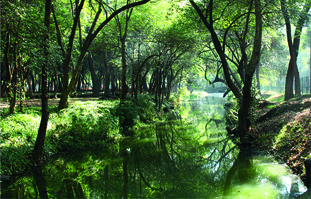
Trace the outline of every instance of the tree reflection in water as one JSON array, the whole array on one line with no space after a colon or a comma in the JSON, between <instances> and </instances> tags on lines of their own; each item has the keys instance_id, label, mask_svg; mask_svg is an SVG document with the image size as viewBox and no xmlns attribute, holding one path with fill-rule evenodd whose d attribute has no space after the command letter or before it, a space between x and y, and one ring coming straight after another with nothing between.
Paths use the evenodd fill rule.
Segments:
<instances>
[{"instance_id":1,"label":"tree reflection in water","mask_svg":"<svg viewBox=\"0 0 311 199\"><path fill-rule=\"evenodd\" d=\"M237 175L237 179L238 179L240 183L244 183L248 181L252 176L249 170L251 169L252 159L250 152L250 149L245 148L241 148L239 153L237 156L237 157L232 166L228 172L226 180L224 187L224 194L225 196L229 194L229 191L232 179L233 178L236 173Z\"/></svg>"},{"instance_id":2,"label":"tree reflection in water","mask_svg":"<svg viewBox=\"0 0 311 199\"><path fill-rule=\"evenodd\" d=\"M216 116L223 112L223 101L212 99L220 104L212 104L203 100L192 101L183 105L178 113L171 112L169 120L140 126L134 132L134 136L124 137L109 147L90 151L78 151L55 156L37 172L14 179L9 183L2 185L2 198L37 198L41 197L58 198L171 198L214 198L218 197L231 198L260 198L258 194L264 195L262 198L289 198L290 194L301 193L298 187L290 186L293 182L284 168L276 164L270 164L274 160L253 158L247 150L240 149L227 138L223 123L218 127L212 123L207 124L209 118ZM291 180L289 186L282 181L283 176Z\"/></svg>"}]
</instances>

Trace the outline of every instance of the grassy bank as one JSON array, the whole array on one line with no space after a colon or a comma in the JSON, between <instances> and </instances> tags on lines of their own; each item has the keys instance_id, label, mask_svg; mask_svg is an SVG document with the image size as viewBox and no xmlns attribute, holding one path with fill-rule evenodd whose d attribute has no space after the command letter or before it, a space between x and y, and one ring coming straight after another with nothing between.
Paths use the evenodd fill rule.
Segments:
<instances>
[{"instance_id":1,"label":"grassy bank","mask_svg":"<svg viewBox=\"0 0 311 199\"><path fill-rule=\"evenodd\" d=\"M276 103L275 105L266 107L259 110L260 112L259 117L255 119L257 122L252 132L253 137L255 138L254 145L257 150L269 152L271 154L281 161L287 164L290 169L295 173L301 176L303 180L305 175L304 160L311 157L311 95L307 95L296 98L284 102L282 96L270 97L270 102Z\"/></svg>"},{"instance_id":2,"label":"grassy bank","mask_svg":"<svg viewBox=\"0 0 311 199\"><path fill-rule=\"evenodd\" d=\"M105 100L89 101L76 101L67 108L61 111L57 111L57 106L54 105L49 107L50 111L50 116L48 124L44 150L44 158L56 153L74 150L96 148L102 146L109 146L114 143L122 136L119 130L119 117L125 118L129 116L135 119L131 125L138 125L141 120L147 122L155 119L157 115L153 108L153 103L149 96L141 95L137 101L128 100L120 106L120 100L110 101ZM12 175L23 171L34 166L30 158L30 155L34 147L41 117L41 107L26 107L24 113L16 113L10 116L7 109L0 109L1 119L0 124L1 138L1 175ZM124 109L126 112L121 113Z\"/></svg>"}]
</instances>

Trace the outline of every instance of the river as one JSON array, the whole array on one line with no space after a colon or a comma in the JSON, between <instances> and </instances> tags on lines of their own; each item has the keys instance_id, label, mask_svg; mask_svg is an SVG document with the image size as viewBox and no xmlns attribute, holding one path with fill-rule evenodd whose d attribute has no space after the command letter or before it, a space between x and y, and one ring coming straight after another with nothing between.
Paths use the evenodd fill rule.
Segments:
<instances>
[{"instance_id":1,"label":"river","mask_svg":"<svg viewBox=\"0 0 311 199\"><path fill-rule=\"evenodd\" d=\"M187 99L182 101L178 111L174 110L168 120L154 124L143 126L136 130L136 136L122 139L112 147L93 150L76 151L53 156L49 161L39 167L12 179L9 183L2 183L2 198L231 198L295 198L307 190L297 176L291 174L284 164L279 164L270 156L250 154L250 150L240 150L226 135L224 119L224 106L226 99L222 98L222 94L206 94L194 93Z\"/></svg>"}]
</instances>

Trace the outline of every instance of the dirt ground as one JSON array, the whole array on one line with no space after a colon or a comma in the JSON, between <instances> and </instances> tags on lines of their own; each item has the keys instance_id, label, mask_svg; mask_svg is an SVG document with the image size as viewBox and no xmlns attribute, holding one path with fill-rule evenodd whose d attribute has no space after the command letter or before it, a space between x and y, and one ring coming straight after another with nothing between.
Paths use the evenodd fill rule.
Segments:
<instances>
[{"instance_id":1,"label":"dirt ground","mask_svg":"<svg viewBox=\"0 0 311 199\"><path fill-rule=\"evenodd\" d=\"M254 146L256 150L265 151L271 154L280 161L286 163L294 173L300 175L303 181L305 177L304 160L311 157L311 95L307 95L296 99L291 100L278 104L272 108L261 108L258 113L259 116L256 120L256 124L251 133L254 138Z\"/></svg>"},{"instance_id":2,"label":"dirt ground","mask_svg":"<svg viewBox=\"0 0 311 199\"><path fill-rule=\"evenodd\" d=\"M40 107L41 105L41 99L26 99L24 103L24 107ZM70 102L79 101L94 101L100 99L98 98L70 98L69 100L69 104ZM48 102L50 106L51 105L58 105L60 99L58 98L50 98ZM0 109L5 108L9 108L9 102L7 101L2 101L1 99L0 104ZM20 101L17 101L16 106L18 106L19 102Z\"/></svg>"}]
</instances>

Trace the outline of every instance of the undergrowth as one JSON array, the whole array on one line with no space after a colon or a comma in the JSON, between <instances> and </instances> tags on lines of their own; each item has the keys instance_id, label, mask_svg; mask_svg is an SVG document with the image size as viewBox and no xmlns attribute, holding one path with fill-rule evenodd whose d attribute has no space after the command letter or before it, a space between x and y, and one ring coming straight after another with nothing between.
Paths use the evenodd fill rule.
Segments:
<instances>
[{"instance_id":1,"label":"undergrowth","mask_svg":"<svg viewBox=\"0 0 311 199\"><path fill-rule=\"evenodd\" d=\"M121 104L119 100L113 101L91 101L83 102L77 101L64 110L58 111L56 106L49 106L50 114L48 124L44 150L44 158L59 152L101 147L110 145L115 143L119 138L123 136L120 130L120 121L127 120L131 120L128 127L132 129L138 128L146 123L156 120L158 114L154 109L154 104L150 95L139 95L138 99L128 99ZM10 175L21 172L27 168L33 166L30 156L34 147L41 119L41 107L27 107L24 113L9 114L7 109L0 109L0 113L1 119L0 123L1 141L1 170L0 174L5 175Z\"/></svg>"}]
</instances>

